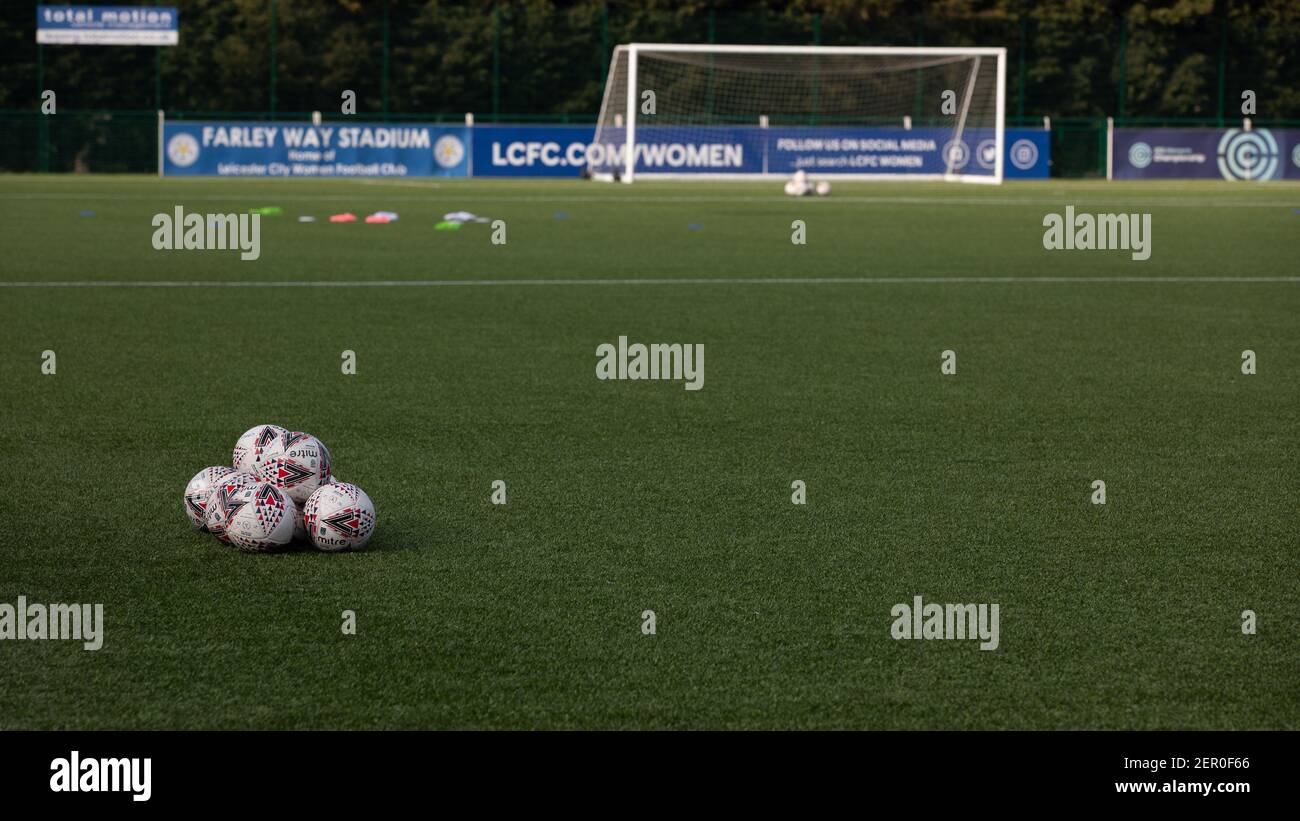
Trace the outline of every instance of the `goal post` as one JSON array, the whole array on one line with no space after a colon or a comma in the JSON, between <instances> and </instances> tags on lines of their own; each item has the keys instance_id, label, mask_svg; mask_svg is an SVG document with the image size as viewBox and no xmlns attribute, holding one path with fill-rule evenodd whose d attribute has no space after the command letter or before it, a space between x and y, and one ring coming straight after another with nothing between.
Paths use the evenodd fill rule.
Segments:
<instances>
[{"instance_id":1,"label":"goal post","mask_svg":"<svg viewBox=\"0 0 1300 821\"><path fill-rule=\"evenodd\" d=\"M594 179L630 182L640 179L771 179L805 171L809 176L836 179L900 179L1000 183L1004 175L1005 47L848 47L660 44L633 43L617 46L611 60L593 144L588 148L588 170Z\"/></svg>"}]
</instances>

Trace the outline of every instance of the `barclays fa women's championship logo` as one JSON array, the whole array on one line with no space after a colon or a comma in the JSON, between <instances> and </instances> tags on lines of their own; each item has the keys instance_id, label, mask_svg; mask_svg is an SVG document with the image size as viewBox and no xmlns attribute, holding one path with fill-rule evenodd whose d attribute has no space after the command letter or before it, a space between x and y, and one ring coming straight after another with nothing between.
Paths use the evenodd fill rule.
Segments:
<instances>
[{"instance_id":1,"label":"barclays fa women's championship logo","mask_svg":"<svg viewBox=\"0 0 1300 821\"><path fill-rule=\"evenodd\" d=\"M1266 129L1247 131L1239 129L1228 129L1220 139L1217 150L1217 164L1222 177L1229 180L1265 180L1274 178L1278 174L1280 162L1278 145L1271 132Z\"/></svg>"}]
</instances>

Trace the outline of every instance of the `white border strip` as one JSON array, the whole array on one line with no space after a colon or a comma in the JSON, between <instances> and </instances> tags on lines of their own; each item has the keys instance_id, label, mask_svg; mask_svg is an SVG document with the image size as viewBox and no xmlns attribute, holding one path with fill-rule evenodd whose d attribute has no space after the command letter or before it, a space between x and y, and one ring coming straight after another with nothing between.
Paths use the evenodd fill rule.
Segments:
<instances>
[{"instance_id":1,"label":"white border strip","mask_svg":"<svg viewBox=\"0 0 1300 821\"><path fill-rule=\"evenodd\" d=\"M157 175L160 179L165 176L165 148L164 144L165 126L165 112L162 108L157 111Z\"/></svg>"},{"instance_id":2,"label":"white border strip","mask_svg":"<svg viewBox=\"0 0 1300 821\"><path fill-rule=\"evenodd\" d=\"M1113 181L1114 159L1113 153L1114 145L1114 121L1113 117L1107 117L1106 163L1106 181Z\"/></svg>"}]
</instances>

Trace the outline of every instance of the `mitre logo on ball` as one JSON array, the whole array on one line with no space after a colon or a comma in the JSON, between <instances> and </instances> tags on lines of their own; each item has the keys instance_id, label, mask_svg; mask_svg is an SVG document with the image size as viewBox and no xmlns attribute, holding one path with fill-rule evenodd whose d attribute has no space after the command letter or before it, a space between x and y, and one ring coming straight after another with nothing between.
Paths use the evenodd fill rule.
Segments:
<instances>
[{"instance_id":1,"label":"mitre logo on ball","mask_svg":"<svg viewBox=\"0 0 1300 821\"><path fill-rule=\"evenodd\" d=\"M279 452L260 461L257 473L260 478L285 491L294 502L304 504L317 488L329 483L331 475L331 461L328 449L314 436L300 432L287 432L281 436Z\"/></svg>"},{"instance_id":2,"label":"mitre logo on ball","mask_svg":"<svg viewBox=\"0 0 1300 821\"><path fill-rule=\"evenodd\" d=\"M368 541L374 528L376 517L373 504L365 492L353 484L335 481L316 490L307 502L304 511L305 525L312 542L318 549L329 552L361 548Z\"/></svg>"},{"instance_id":3,"label":"mitre logo on ball","mask_svg":"<svg viewBox=\"0 0 1300 821\"><path fill-rule=\"evenodd\" d=\"M329 552L360 548L368 542L377 522L372 501L358 486L333 482L331 453L316 436L271 424L260 424L243 432L232 451L233 467L215 466L203 468L190 479L182 499L189 524L247 552L275 552L298 540Z\"/></svg>"}]
</instances>

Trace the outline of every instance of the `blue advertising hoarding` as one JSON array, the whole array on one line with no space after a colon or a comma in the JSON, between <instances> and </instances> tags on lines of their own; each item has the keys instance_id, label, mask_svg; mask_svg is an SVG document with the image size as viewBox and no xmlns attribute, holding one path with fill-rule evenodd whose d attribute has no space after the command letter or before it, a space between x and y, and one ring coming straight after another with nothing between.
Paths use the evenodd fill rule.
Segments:
<instances>
[{"instance_id":1,"label":"blue advertising hoarding","mask_svg":"<svg viewBox=\"0 0 1300 821\"><path fill-rule=\"evenodd\" d=\"M946 129L762 128L756 126L690 130L690 139L682 140L682 129L648 127L638 130L637 170L682 173L790 174L801 168L815 174L858 173L942 173L946 168L944 151L955 152L958 168L972 173L991 174L994 162L992 130L970 129L959 143L949 143ZM624 147L616 144L593 145L594 126L553 125L549 126L476 126L473 137L473 176L576 176L588 165L621 165ZM1044 178L1050 175L1050 132L1034 129L1006 129L1005 137L1004 178Z\"/></svg>"},{"instance_id":2,"label":"blue advertising hoarding","mask_svg":"<svg viewBox=\"0 0 1300 821\"><path fill-rule=\"evenodd\" d=\"M1004 160L1004 179L1044 179L1050 177L1051 157L1051 132L1043 129L1006 128L1004 133L1007 155Z\"/></svg>"},{"instance_id":3,"label":"blue advertising hoarding","mask_svg":"<svg viewBox=\"0 0 1300 821\"><path fill-rule=\"evenodd\" d=\"M469 168L469 128L385 123L329 123L318 126L293 122L261 122L180 121L163 124L161 172L168 176L341 177L467 176Z\"/></svg>"},{"instance_id":4,"label":"blue advertising hoarding","mask_svg":"<svg viewBox=\"0 0 1300 821\"><path fill-rule=\"evenodd\" d=\"M1259 129L1140 129L1118 128L1113 131L1112 173L1113 179L1206 179L1255 180L1300 179L1300 130Z\"/></svg>"},{"instance_id":5,"label":"blue advertising hoarding","mask_svg":"<svg viewBox=\"0 0 1300 821\"><path fill-rule=\"evenodd\" d=\"M277 177L420 176L576 177L588 166L622 162L623 144L592 144L596 129L590 125L484 126L334 122L317 126L299 122L222 121L170 121L162 127L161 171L168 176L244 176ZM722 127L702 133L693 129L685 140L680 129L643 128L638 139L638 169L703 174L770 174L787 177L801 168L815 175L882 173L938 174L946 170L945 155L954 154L957 171L991 175L994 163L992 130L968 129L959 143L948 140L946 131L935 129L899 129ZM1033 129L1006 129L1005 179L1049 177L1050 132Z\"/></svg>"},{"instance_id":6,"label":"blue advertising hoarding","mask_svg":"<svg viewBox=\"0 0 1300 821\"><path fill-rule=\"evenodd\" d=\"M765 172L787 176L799 170L815 174L854 173L890 173L942 174L947 170L945 157L953 156L955 170L963 171L971 160L968 140L950 141L947 129L870 129L805 127L779 129L764 146L766 153L761 159ZM993 145L992 135L985 141L981 135L967 134L969 140L979 140L982 151L979 158L988 160L984 174L991 174L996 157L990 150ZM772 129L756 129L763 133Z\"/></svg>"},{"instance_id":7,"label":"blue advertising hoarding","mask_svg":"<svg viewBox=\"0 0 1300 821\"><path fill-rule=\"evenodd\" d=\"M41 44L94 45L173 46L178 44L178 10L174 7L144 6L37 5L36 42Z\"/></svg>"},{"instance_id":8,"label":"blue advertising hoarding","mask_svg":"<svg viewBox=\"0 0 1300 821\"><path fill-rule=\"evenodd\" d=\"M493 125L476 125L474 129L473 152L474 176L524 176L574 177L579 175L587 163L587 152L596 131L593 125L539 125L535 126Z\"/></svg>"}]
</instances>

